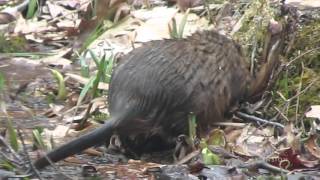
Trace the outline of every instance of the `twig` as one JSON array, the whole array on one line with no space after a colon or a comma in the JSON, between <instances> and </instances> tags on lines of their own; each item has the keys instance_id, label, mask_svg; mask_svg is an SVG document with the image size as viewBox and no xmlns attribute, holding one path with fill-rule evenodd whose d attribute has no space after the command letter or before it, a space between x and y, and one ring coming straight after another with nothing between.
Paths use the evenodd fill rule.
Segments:
<instances>
[{"instance_id":1,"label":"twig","mask_svg":"<svg viewBox=\"0 0 320 180\"><path fill-rule=\"evenodd\" d=\"M207 15L208 15L209 22L213 23L213 17L212 17L210 9L209 4L207 0L203 0L204 6L207 11Z\"/></svg>"},{"instance_id":2,"label":"twig","mask_svg":"<svg viewBox=\"0 0 320 180\"><path fill-rule=\"evenodd\" d=\"M280 114L278 115L282 116L288 123L289 121L289 120L287 116L282 113L284 112L281 111L276 107L273 108Z\"/></svg>"},{"instance_id":3,"label":"twig","mask_svg":"<svg viewBox=\"0 0 320 180\"><path fill-rule=\"evenodd\" d=\"M285 98L285 96L280 92L278 91L276 92L280 97L281 99L287 102L289 100Z\"/></svg>"},{"instance_id":4,"label":"twig","mask_svg":"<svg viewBox=\"0 0 320 180\"><path fill-rule=\"evenodd\" d=\"M63 15L65 16L57 16L57 17L52 19L47 22L47 24L52 24L57 21L69 16L69 15L79 12L81 8L78 8L74 10L71 10L65 14ZM87 4L89 1L87 0L87 1L79 3L79 7L81 7Z\"/></svg>"},{"instance_id":5,"label":"twig","mask_svg":"<svg viewBox=\"0 0 320 180\"><path fill-rule=\"evenodd\" d=\"M22 159L15 151L6 141L3 136L0 135L0 142L11 152L15 159L19 161L20 162L24 161Z\"/></svg>"},{"instance_id":6,"label":"twig","mask_svg":"<svg viewBox=\"0 0 320 180\"><path fill-rule=\"evenodd\" d=\"M237 22L233 27L231 32L230 33L230 34L232 37L235 33L239 31L242 26L242 22L245 18L245 15L243 15Z\"/></svg>"},{"instance_id":7,"label":"twig","mask_svg":"<svg viewBox=\"0 0 320 180\"><path fill-rule=\"evenodd\" d=\"M259 168L268 170L274 172L279 173L283 173L288 174L290 171L277 167L267 163L267 162L261 160L261 161L254 162L252 163L244 164L237 166L240 168Z\"/></svg>"},{"instance_id":8,"label":"twig","mask_svg":"<svg viewBox=\"0 0 320 180\"><path fill-rule=\"evenodd\" d=\"M8 156L7 154L1 151L0 152L0 158L2 156L4 158L8 161L9 161L13 164L18 167L19 166L20 168L22 164L13 159L9 157Z\"/></svg>"},{"instance_id":9,"label":"twig","mask_svg":"<svg viewBox=\"0 0 320 180\"><path fill-rule=\"evenodd\" d=\"M54 170L63 176L68 179L73 180L73 179L64 173L59 170L59 169L51 160L47 155L44 155L44 156L49 163L51 167L52 166L54 169Z\"/></svg>"},{"instance_id":10,"label":"twig","mask_svg":"<svg viewBox=\"0 0 320 180\"><path fill-rule=\"evenodd\" d=\"M200 154L200 150L196 150L190 153L180 160L175 163L175 164L179 165L184 164L188 162L193 158L199 155Z\"/></svg>"},{"instance_id":11,"label":"twig","mask_svg":"<svg viewBox=\"0 0 320 180\"><path fill-rule=\"evenodd\" d=\"M27 161L27 162L30 166L30 167L37 177L38 178L41 180L42 180L41 176L37 169L36 169L31 161L31 159L27 151L27 149L25 144L24 139L21 132L19 128L18 127L17 132L19 137L23 148L23 151L26 157Z\"/></svg>"},{"instance_id":12,"label":"twig","mask_svg":"<svg viewBox=\"0 0 320 180\"><path fill-rule=\"evenodd\" d=\"M73 180L72 179L72 178L67 175L59 170L59 168L53 163L49 157L45 154L43 157L46 158L46 159L50 165L51 167L52 165L53 169L61 175L65 177L67 179ZM31 165L36 169L33 164Z\"/></svg>"},{"instance_id":13,"label":"twig","mask_svg":"<svg viewBox=\"0 0 320 180\"><path fill-rule=\"evenodd\" d=\"M85 124L90 116L90 112L92 108L93 104L92 100L87 107L86 111L83 118L80 123L80 128L83 128Z\"/></svg>"},{"instance_id":14,"label":"twig","mask_svg":"<svg viewBox=\"0 0 320 180\"><path fill-rule=\"evenodd\" d=\"M320 77L316 78L304 89L289 99L288 100L288 101L292 101L294 99L298 97L304 93L310 88L311 88L313 84L319 80L320 78L318 78Z\"/></svg>"},{"instance_id":15,"label":"twig","mask_svg":"<svg viewBox=\"0 0 320 180\"><path fill-rule=\"evenodd\" d=\"M219 126L225 126L240 127L244 127L247 125L244 123L239 123L225 122L217 122L215 123L214 124L214 125Z\"/></svg>"},{"instance_id":16,"label":"twig","mask_svg":"<svg viewBox=\"0 0 320 180\"><path fill-rule=\"evenodd\" d=\"M208 10L219 9L223 6L219 4L220 5L216 4L209 4L208 7L204 7L202 4L202 6L198 6L190 8L190 12L198 13L204 10Z\"/></svg>"},{"instance_id":17,"label":"twig","mask_svg":"<svg viewBox=\"0 0 320 180\"><path fill-rule=\"evenodd\" d=\"M276 93L285 101L285 103L283 109L286 109L286 114L288 114L289 107L291 102L296 98L297 98L304 93L310 88L311 88L313 84L319 80L320 78L318 78L320 77L316 78L304 89L300 91L295 95L288 99L287 99L279 92ZM281 111L279 110L275 109L279 112ZM287 120L289 119L287 118L286 118ZM284 118L284 115L283 116Z\"/></svg>"},{"instance_id":18,"label":"twig","mask_svg":"<svg viewBox=\"0 0 320 180\"><path fill-rule=\"evenodd\" d=\"M298 86L297 94L300 94L302 87L302 83L304 72L304 66L303 62L301 62L302 70L300 77L299 88ZM298 96L296 101L296 105L295 118L296 123L298 120L298 114L299 108L300 96ZM303 122L302 124L304 124Z\"/></svg>"},{"instance_id":19,"label":"twig","mask_svg":"<svg viewBox=\"0 0 320 180\"><path fill-rule=\"evenodd\" d=\"M252 121L256 121L268 124L279 127L283 129L284 129L285 126L281 124L276 122L272 122L264 119L247 114L238 111L237 113L236 111L236 115L238 116Z\"/></svg>"},{"instance_id":20,"label":"twig","mask_svg":"<svg viewBox=\"0 0 320 180\"><path fill-rule=\"evenodd\" d=\"M255 63L254 65L255 56L257 48L258 44L257 46L257 41L256 36L252 37L254 38L253 47L251 54L250 63L250 74L253 75L254 73L254 69Z\"/></svg>"},{"instance_id":21,"label":"twig","mask_svg":"<svg viewBox=\"0 0 320 180\"><path fill-rule=\"evenodd\" d=\"M318 48L311 49L301 54L290 61L285 65L286 67L290 66L293 62L299 59L305 55L311 53L312 52L320 49L320 47L316 47Z\"/></svg>"}]
</instances>

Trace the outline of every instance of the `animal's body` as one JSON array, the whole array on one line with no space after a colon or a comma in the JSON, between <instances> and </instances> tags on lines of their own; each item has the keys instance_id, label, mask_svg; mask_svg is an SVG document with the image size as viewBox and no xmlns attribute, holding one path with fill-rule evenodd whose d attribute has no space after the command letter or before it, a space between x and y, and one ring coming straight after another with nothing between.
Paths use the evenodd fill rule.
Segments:
<instances>
[{"instance_id":1,"label":"animal's body","mask_svg":"<svg viewBox=\"0 0 320 180\"><path fill-rule=\"evenodd\" d=\"M143 151L143 145L153 138L163 139L164 144L172 144L171 140L182 134L188 134L188 116L191 112L196 115L198 130L203 135L209 130L213 122L224 121L224 115L231 106L245 97L250 86L251 77L243 54L240 46L232 40L214 31L203 31L194 34L186 39L172 40L163 40L148 42L123 57L123 61L115 68L111 80L108 100L111 117L104 125L90 133L74 140L54 150L46 155L54 162L58 161L92 146L108 141L113 133L117 133L122 139L130 139L134 141L132 148L139 148ZM42 168L49 164L45 157L35 161L36 168Z\"/></svg>"}]
</instances>

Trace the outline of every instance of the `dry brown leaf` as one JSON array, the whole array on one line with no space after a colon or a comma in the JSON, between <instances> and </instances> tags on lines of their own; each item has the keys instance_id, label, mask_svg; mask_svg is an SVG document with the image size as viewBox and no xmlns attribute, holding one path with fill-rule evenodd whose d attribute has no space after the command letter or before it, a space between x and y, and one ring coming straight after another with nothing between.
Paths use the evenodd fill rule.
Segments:
<instances>
[{"instance_id":1,"label":"dry brown leaf","mask_svg":"<svg viewBox=\"0 0 320 180\"><path fill-rule=\"evenodd\" d=\"M132 13L134 17L141 20L145 22L141 27L137 28L137 33L136 42L146 42L152 40L159 40L163 39L170 38L170 34L169 31L168 26L171 22L172 18L176 18L177 26L179 26L182 19L184 15L183 13L178 13L176 8L156 7L151 10L144 10L144 9L133 12ZM184 36L187 36L195 32L200 26L204 29L208 26L208 22L205 18L201 18L195 14L189 12L186 25L184 29Z\"/></svg>"},{"instance_id":2,"label":"dry brown leaf","mask_svg":"<svg viewBox=\"0 0 320 180\"><path fill-rule=\"evenodd\" d=\"M320 1L318 0L286 0L286 4L289 4L294 6L301 10L310 9L320 8Z\"/></svg>"},{"instance_id":3,"label":"dry brown leaf","mask_svg":"<svg viewBox=\"0 0 320 180\"><path fill-rule=\"evenodd\" d=\"M57 2L57 4L62 6L65 7L73 9L77 9L80 10L80 8L79 8L81 4L84 4L85 2L81 2L80 0L70 0L66 1L61 1ZM88 4L90 2L88 1L87 1Z\"/></svg>"},{"instance_id":4,"label":"dry brown leaf","mask_svg":"<svg viewBox=\"0 0 320 180\"><path fill-rule=\"evenodd\" d=\"M84 164L88 163L84 161L73 156L69 157L63 160L66 161L64 162L75 164Z\"/></svg>"},{"instance_id":5,"label":"dry brown leaf","mask_svg":"<svg viewBox=\"0 0 320 180\"><path fill-rule=\"evenodd\" d=\"M63 20L59 21L57 24L56 22L57 27L59 27L61 29L71 29L77 26L78 25L80 20Z\"/></svg>"},{"instance_id":6,"label":"dry brown leaf","mask_svg":"<svg viewBox=\"0 0 320 180\"><path fill-rule=\"evenodd\" d=\"M215 129L211 131L208 136L206 143L209 145L214 145L222 147L225 147L226 145L226 138L224 133L225 132L220 129Z\"/></svg>"},{"instance_id":7,"label":"dry brown leaf","mask_svg":"<svg viewBox=\"0 0 320 180\"><path fill-rule=\"evenodd\" d=\"M67 133L69 129L69 127L67 126L61 125L57 125L55 129L52 130L46 129L44 131L45 136L47 137L60 138L58 139L63 138L64 138Z\"/></svg>"},{"instance_id":8,"label":"dry brown leaf","mask_svg":"<svg viewBox=\"0 0 320 180\"><path fill-rule=\"evenodd\" d=\"M226 134L226 138L228 143L235 143L237 139L238 139L242 132L242 129L234 129L236 130L232 130L228 132L230 133Z\"/></svg>"},{"instance_id":9,"label":"dry brown leaf","mask_svg":"<svg viewBox=\"0 0 320 180\"><path fill-rule=\"evenodd\" d=\"M104 108L108 109L106 108L106 104L107 100L106 97L99 97L94 99L90 102L92 102L92 106L90 112L94 112L95 111L98 109L101 110L99 109Z\"/></svg>"},{"instance_id":10,"label":"dry brown leaf","mask_svg":"<svg viewBox=\"0 0 320 180\"><path fill-rule=\"evenodd\" d=\"M272 136L270 136L272 129L270 128L258 129L252 126L246 126L248 127L244 128L241 134L236 141L236 142L233 148L234 152L243 156L252 157L265 157L273 153L274 150L272 142ZM232 146L232 143L228 145Z\"/></svg>"},{"instance_id":11,"label":"dry brown leaf","mask_svg":"<svg viewBox=\"0 0 320 180\"><path fill-rule=\"evenodd\" d=\"M317 145L317 141L319 141L319 137L315 135L312 135L307 141L304 145L305 147L310 153L311 154L319 160L320 160L320 148L318 143Z\"/></svg>"},{"instance_id":12,"label":"dry brown leaf","mask_svg":"<svg viewBox=\"0 0 320 180\"><path fill-rule=\"evenodd\" d=\"M103 153L99 151L97 151L97 150L93 148L89 148L83 151L83 152L89 155L96 156L103 156Z\"/></svg>"},{"instance_id":13,"label":"dry brown leaf","mask_svg":"<svg viewBox=\"0 0 320 180\"><path fill-rule=\"evenodd\" d=\"M253 157L244 146L237 145L233 147L232 150L235 154L239 155L244 157L251 158Z\"/></svg>"},{"instance_id":14,"label":"dry brown leaf","mask_svg":"<svg viewBox=\"0 0 320 180\"><path fill-rule=\"evenodd\" d=\"M65 10L65 9L58 5L51 3L53 2L48 1L47 3L49 12L52 18L55 18L59 16L60 15L62 15Z\"/></svg>"},{"instance_id":15,"label":"dry brown leaf","mask_svg":"<svg viewBox=\"0 0 320 180\"><path fill-rule=\"evenodd\" d=\"M320 119L320 105L313 105L312 107L311 105L311 110L306 113L305 116L311 118L316 118Z\"/></svg>"},{"instance_id":16,"label":"dry brown leaf","mask_svg":"<svg viewBox=\"0 0 320 180\"><path fill-rule=\"evenodd\" d=\"M289 146L293 148L295 150L301 149L300 148L300 144L301 146L299 135L300 134L296 135L295 134L294 124L291 123L286 126L285 126L284 130L286 138L287 143L288 141Z\"/></svg>"},{"instance_id":17,"label":"dry brown leaf","mask_svg":"<svg viewBox=\"0 0 320 180\"><path fill-rule=\"evenodd\" d=\"M60 67L60 69L71 69L71 64L72 62L68 59L62 57L64 56L71 51L71 48L63 48L61 49L56 51L56 54L52 56L49 56L42 58L39 59L39 62L44 65L48 67Z\"/></svg>"},{"instance_id":18,"label":"dry brown leaf","mask_svg":"<svg viewBox=\"0 0 320 180\"><path fill-rule=\"evenodd\" d=\"M66 73L66 77L67 76L77 81L82 84L87 84L89 81L89 79L81 76L79 75L74 74L70 73ZM108 90L109 89L109 85L106 83L100 82L98 86L98 89L104 90Z\"/></svg>"},{"instance_id":19,"label":"dry brown leaf","mask_svg":"<svg viewBox=\"0 0 320 180\"><path fill-rule=\"evenodd\" d=\"M53 117L57 116L61 117L61 111L63 110L64 106L62 105L53 104L49 104L50 108L50 109L45 112L45 115L50 118Z\"/></svg>"},{"instance_id":20,"label":"dry brown leaf","mask_svg":"<svg viewBox=\"0 0 320 180\"><path fill-rule=\"evenodd\" d=\"M39 21L33 21L24 19L22 16L19 16L18 20L17 18L16 26L14 30L14 33L19 34L19 33L24 34L34 33L43 32L49 31L52 32L56 31L56 28L52 26L48 26L47 20L46 22L45 20ZM36 39L40 39L38 38L33 38Z\"/></svg>"}]
</instances>

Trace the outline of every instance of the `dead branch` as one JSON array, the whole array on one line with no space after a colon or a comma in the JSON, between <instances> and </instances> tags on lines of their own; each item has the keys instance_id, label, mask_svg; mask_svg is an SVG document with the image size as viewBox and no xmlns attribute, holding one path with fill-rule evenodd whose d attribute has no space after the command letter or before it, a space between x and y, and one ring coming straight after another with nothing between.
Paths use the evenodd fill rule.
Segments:
<instances>
[{"instance_id":1,"label":"dead branch","mask_svg":"<svg viewBox=\"0 0 320 180\"><path fill-rule=\"evenodd\" d=\"M239 168L257 169L265 169L275 173L283 173L288 174L290 171L277 167L267 163L266 162L261 160L262 161L258 161L250 163L240 165Z\"/></svg>"},{"instance_id":2,"label":"dead branch","mask_svg":"<svg viewBox=\"0 0 320 180\"><path fill-rule=\"evenodd\" d=\"M41 176L37 169L34 166L31 161L31 159L29 155L25 144L24 139L22 135L21 131L18 127L17 132L17 133L21 142L23 150L24 153L26 158L27 162L29 165L32 171L37 177L38 178L41 180L42 180Z\"/></svg>"},{"instance_id":3,"label":"dead branch","mask_svg":"<svg viewBox=\"0 0 320 180\"><path fill-rule=\"evenodd\" d=\"M0 135L0 140L1 144L2 144L11 152L9 153L13 153L12 154L17 161L22 162L22 159L15 151L6 141L3 136Z\"/></svg>"},{"instance_id":4,"label":"dead branch","mask_svg":"<svg viewBox=\"0 0 320 180\"><path fill-rule=\"evenodd\" d=\"M280 128L284 129L285 126L280 123L274 122L269 121L258 117L241 112L237 111L239 112L236 112L236 115L242 118L252 121L260 122L271 125L276 126Z\"/></svg>"}]
</instances>

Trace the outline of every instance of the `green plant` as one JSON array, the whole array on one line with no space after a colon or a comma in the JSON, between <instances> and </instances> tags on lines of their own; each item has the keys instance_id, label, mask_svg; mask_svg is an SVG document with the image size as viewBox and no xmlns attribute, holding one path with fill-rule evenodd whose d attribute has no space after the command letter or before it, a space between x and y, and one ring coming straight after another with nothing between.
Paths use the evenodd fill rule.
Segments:
<instances>
[{"instance_id":1,"label":"green plant","mask_svg":"<svg viewBox=\"0 0 320 180\"><path fill-rule=\"evenodd\" d=\"M17 133L14 127L10 117L9 116L6 109L6 104L4 100L3 101L3 96L5 85L5 79L4 75L0 72L0 106L1 110L6 117L7 126L9 134L9 138L10 144L15 151L18 151L19 147L19 145L17 137Z\"/></svg>"},{"instance_id":2,"label":"green plant","mask_svg":"<svg viewBox=\"0 0 320 180\"><path fill-rule=\"evenodd\" d=\"M41 135L43 132L43 128L42 128L36 127L38 128L33 129L32 133L35 144L36 147L42 149L42 150L46 150L47 148L46 144L45 144L43 139Z\"/></svg>"},{"instance_id":3,"label":"green plant","mask_svg":"<svg viewBox=\"0 0 320 180\"><path fill-rule=\"evenodd\" d=\"M39 7L39 3L38 0L30 0L28 6L26 17L27 19L31 19L32 18L36 15L38 7Z\"/></svg>"},{"instance_id":4,"label":"green plant","mask_svg":"<svg viewBox=\"0 0 320 180\"><path fill-rule=\"evenodd\" d=\"M26 44L26 40L22 37L11 37L9 38L4 35L5 34L0 33L0 53L17 53L25 51L24 48Z\"/></svg>"},{"instance_id":5,"label":"green plant","mask_svg":"<svg viewBox=\"0 0 320 180\"><path fill-rule=\"evenodd\" d=\"M19 143L18 142L16 129L14 128L12 123L11 118L8 117L8 114L7 116L7 126L9 133L10 144L12 148L16 151L18 151L19 147Z\"/></svg>"},{"instance_id":6,"label":"green plant","mask_svg":"<svg viewBox=\"0 0 320 180\"><path fill-rule=\"evenodd\" d=\"M211 152L208 148L209 147L206 147L201 150L203 151L201 151L204 163L204 164L209 165L216 165L220 164L220 160L219 156Z\"/></svg>"},{"instance_id":7,"label":"green plant","mask_svg":"<svg viewBox=\"0 0 320 180\"><path fill-rule=\"evenodd\" d=\"M189 122L188 120L189 130L189 136L191 139L193 143L196 137L196 128L197 126L196 121L196 117L192 112L189 116Z\"/></svg>"},{"instance_id":8,"label":"green plant","mask_svg":"<svg viewBox=\"0 0 320 180\"><path fill-rule=\"evenodd\" d=\"M51 70L51 71L55 79L57 80L58 84L58 93L56 97L57 100L64 100L67 96L68 92L67 92L65 84L64 79L61 73L56 70L52 69Z\"/></svg>"},{"instance_id":9,"label":"green plant","mask_svg":"<svg viewBox=\"0 0 320 180\"><path fill-rule=\"evenodd\" d=\"M77 106L79 106L83 100L88 94L90 91L91 99L93 99L101 95L102 91L101 92L98 88L100 82L107 83L109 83L111 76L113 65L113 60L114 58L112 54L108 57L107 58L105 54L100 58L99 58L90 50L88 50L89 53L92 59L95 63L97 67L97 73L90 78L88 83L86 84L85 85L80 93L80 95L77 102ZM89 115L90 110L92 106L92 103L90 103L87 109L87 112L80 124L81 128L84 125ZM85 67L84 70L87 71L86 65L85 63L81 64ZM91 74L88 72L86 72L86 74Z\"/></svg>"},{"instance_id":10,"label":"green plant","mask_svg":"<svg viewBox=\"0 0 320 180\"><path fill-rule=\"evenodd\" d=\"M9 171L14 171L15 167L15 165L10 162L9 161L0 159L0 168L5 169Z\"/></svg>"},{"instance_id":11,"label":"green plant","mask_svg":"<svg viewBox=\"0 0 320 180\"><path fill-rule=\"evenodd\" d=\"M220 145L222 140L220 131L213 131L215 132L211 134L213 135L209 137L208 140L204 139L201 139L200 145L202 149L201 153L203 158L204 163L208 165L220 164L220 159L216 154L212 153L208 147L210 145ZM192 142L195 142L197 125L196 122L196 118L195 114L191 113L189 116L189 122L188 120L189 130L189 136Z\"/></svg>"},{"instance_id":12,"label":"green plant","mask_svg":"<svg viewBox=\"0 0 320 180\"><path fill-rule=\"evenodd\" d=\"M187 20L187 19L189 12L189 8L184 15L180 23L179 28L178 30L177 25L175 18L172 18L172 28L170 25L168 26L169 28L170 37L174 39L179 39L183 38L183 34Z\"/></svg>"},{"instance_id":13,"label":"green plant","mask_svg":"<svg viewBox=\"0 0 320 180\"><path fill-rule=\"evenodd\" d=\"M2 72L0 72L0 93L3 93L5 85L5 78Z\"/></svg>"},{"instance_id":14,"label":"green plant","mask_svg":"<svg viewBox=\"0 0 320 180\"><path fill-rule=\"evenodd\" d=\"M80 56L77 52L77 54L79 58L81 70L80 69L81 76L88 78L90 77L90 71L89 66L86 62L86 59L85 58L88 52L89 51L85 51L83 54L83 56Z\"/></svg>"},{"instance_id":15,"label":"green plant","mask_svg":"<svg viewBox=\"0 0 320 180\"><path fill-rule=\"evenodd\" d=\"M113 22L109 20L102 21L100 24L98 24L92 32L91 31L88 37L87 37L79 51L79 54L81 54L88 48L90 44L103 34L105 32L110 29L114 28L126 21L129 18L123 18L117 22Z\"/></svg>"},{"instance_id":16,"label":"green plant","mask_svg":"<svg viewBox=\"0 0 320 180\"><path fill-rule=\"evenodd\" d=\"M108 56L107 58L105 54L103 57L99 58L90 50L86 51L89 52L91 57L95 63L98 69L97 73L94 76L90 77L89 82L85 85L80 93L79 99L78 100L77 105L80 105L85 96L87 95L91 88L91 92L92 98L99 97L98 86L100 82L109 83L111 76L113 65L113 55ZM86 64L85 64L83 59L82 67L83 66L84 73L85 75L89 75L88 68Z\"/></svg>"}]
</instances>

